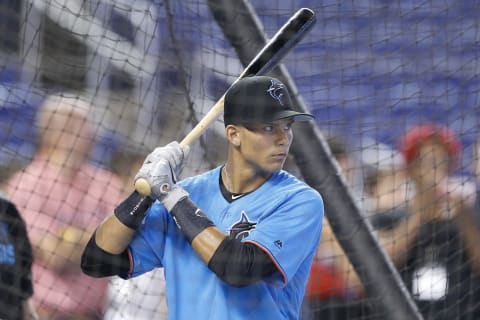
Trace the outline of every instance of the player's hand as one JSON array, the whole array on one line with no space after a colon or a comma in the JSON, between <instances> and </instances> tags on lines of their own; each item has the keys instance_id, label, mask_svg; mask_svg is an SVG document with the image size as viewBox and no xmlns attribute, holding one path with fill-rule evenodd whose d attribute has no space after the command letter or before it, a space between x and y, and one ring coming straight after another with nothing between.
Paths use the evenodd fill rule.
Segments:
<instances>
[{"instance_id":1,"label":"player's hand","mask_svg":"<svg viewBox=\"0 0 480 320\"><path fill-rule=\"evenodd\" d=\"M134 179L136 181L141 178L146 180L149 184L151 188L151 192L150 197L156 199L160 199L166 195L171 190L183 168L183 162L189 150L188 148L182 148L178 142L174 141L163 147L159 147L147 156L142 166L136 175Z\"/></svg>"}]
</instances>

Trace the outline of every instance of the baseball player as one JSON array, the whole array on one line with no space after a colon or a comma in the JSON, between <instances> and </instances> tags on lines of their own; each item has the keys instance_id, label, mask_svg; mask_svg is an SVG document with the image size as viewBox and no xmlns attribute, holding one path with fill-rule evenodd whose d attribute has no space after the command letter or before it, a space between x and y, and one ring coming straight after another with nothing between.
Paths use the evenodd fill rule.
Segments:
<instances>
[{"instance_id":1,"label":"baseball player","mask_svg":"<svg viewBox=\"0 0 480 320\"><path fill-rule=\"evenodd\" d=\"M206 173L175 183L175 177L180 173L184 157L188 151L175 142L154 150L146 159L136 177L147 179L153 191L148 198L134 192L116 208L114 214L99 226L83 253L82 270L91 276L98 277L117 275L125 279L136 276L158 267L164 267L169 319L298 319L313 256L321 234L324 206L320 194L282 169L293 138L292 125L294 121L306 121L314 117L309 114L294 111L287 88L279 81L270 77L256 76L242 79L230 88L225 97L224 112L225 132L229 143L226 163Z\"/></svg>"}]
</instances>

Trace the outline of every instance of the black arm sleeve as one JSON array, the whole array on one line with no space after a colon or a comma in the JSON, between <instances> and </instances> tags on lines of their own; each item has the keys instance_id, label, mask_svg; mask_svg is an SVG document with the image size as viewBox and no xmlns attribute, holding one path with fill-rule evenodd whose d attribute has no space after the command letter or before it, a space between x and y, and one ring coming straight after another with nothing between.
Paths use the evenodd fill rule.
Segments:
<instances>
[{"instance_id":1,"label":"black arm sleeve","mask_svg":"<svg viewBox=\"0 0 480 320\"><path fill-rule=\"evenodd\" d=\"M263 250L251 243L244 243L238 240L227 238L220 244L207 266L221 279L232 286L239 287L250 285L262 280L274 274L278 270L272 260Z\"/></svg>"},{"instance_id":2,"label":"black arm sleeve","mask_svg":"<svg viewBox=\"0 0 480 320\"><path fill-rule=\"evenodd\" d=\"M95 233L94 233L87 245L82 255L81 262L81 268L84 273L90 276L99 278L117 275L123 278L127 278L130 270L130 262L127 250L122 253L117 255L111 254L98 247L95 241Z\"/></svg>"},{"instance_id":3,"label":"black arm sleeve","mask_svg":"<svg viewBox=\"0 0 480 320\"><path fill-rule=\"evenodd\" d=\"M177 202L170 212L171 216L172 215L177 226L189 242L192 243L193 239L201 232L205 229L214 225L212 221L187 197Z\"/></svg>"}]
</instances>

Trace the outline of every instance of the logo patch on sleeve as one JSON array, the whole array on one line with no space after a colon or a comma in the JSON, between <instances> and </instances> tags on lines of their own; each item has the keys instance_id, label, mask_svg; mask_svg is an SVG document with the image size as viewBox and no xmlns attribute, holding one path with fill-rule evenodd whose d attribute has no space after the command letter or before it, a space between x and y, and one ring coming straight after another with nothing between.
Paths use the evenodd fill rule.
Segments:
<instances>
[{"instance_id":1,"label":"logo patch on sleeve","mask_svg":"<svg viewBox=\"0 0 480 320\"><path fill-rule=\"evenodd\" d=\"M274 243L277 247L281 249L283 246L283 244L281 240L278 240L274 241Z\"/></svg>"}]
</instances>

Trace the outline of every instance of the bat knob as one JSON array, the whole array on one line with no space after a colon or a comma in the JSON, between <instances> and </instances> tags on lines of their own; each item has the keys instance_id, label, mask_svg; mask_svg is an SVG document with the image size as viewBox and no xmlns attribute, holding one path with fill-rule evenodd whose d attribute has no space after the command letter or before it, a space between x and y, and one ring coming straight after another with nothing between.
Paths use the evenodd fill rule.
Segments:
<instances>
[{"instance_id":1,"label":"bat knob","mask_svg":"<svg viewBox=\"0 0 480 320\"><path fill-rule=\"evenodd\" d=\"M136 190L136 191L145 196L149 196L151 193L151 188L147 180L142 178L140 178L136 180L134 185Z\"/></svg>"}]
</instances>

